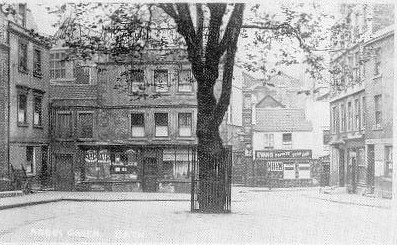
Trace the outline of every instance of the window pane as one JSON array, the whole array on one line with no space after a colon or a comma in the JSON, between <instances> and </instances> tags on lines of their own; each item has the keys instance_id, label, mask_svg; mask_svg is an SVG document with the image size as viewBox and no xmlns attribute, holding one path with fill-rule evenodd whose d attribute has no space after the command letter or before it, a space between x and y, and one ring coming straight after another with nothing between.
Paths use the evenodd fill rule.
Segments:
<instances>
[{"instance_id":1,"label":"window pane","mask_svg":"<svg viewBox=\"0 0 397 245\"><path fill-rule=\"evenodd\" d=\"M57 133L58 137L63 138L68 138L72 137L72 129L71 118L71 114L58 114L57 127Z\"/></svg>"},{"instance_id":2,"label":"window pane","mask_svg":"<svg viewBox=\"0 0 397 245\"><path fill-rule=\"evenodd\" d=\"M155 113L155 125L158 126L168 126L168 114L166 113Z\"/></svg>"},{"instance_id":3,"label":"window pane","mask_svg":"<svg viewBox=\"0 0 397 245\"><path fill-rule=\"evenodd\" d=\"M135 113L131 114L131 125L136 126L143 126L144 124L144 114L142 113Z\"/></svg>"},{"instance_id":4,"label":"window pane","mask_svg":"<svg viewBox=\"0 0 397 245\"><path fill-rule=\"evenodd\" d=\"M156 92L167 92L168 90L168 70L155 70L154 73L154 81L156 88Z\"/></svg>"},{"instance_id":5,"label":"window pane","mask_svg":"<svg viewBox=\"0 0 397 245\"><path fill-rule=\"evenodd\" d=\"M27 101L27 96L25 94L21 94L19 95L18 108L18 122L21 123L26 123L27 121L26 115Z\"/></svg>"},{"instance_id":6,"label":"window pane","mask_svg":"<svg viewBox=\"0 0 397 245\"><path fill-rule=\"evenodd\" d=\"M41 125L42 123L42 98L40 97L35 97L34 100L34 125Z\"/></svg>"},{"instance_id":7,"label":"window pane","mask_svg":"<svg viewBox=\"0 0 397 245\"><path fill-rule=\"evenodd\" d=\"M92 138L93 134L93 114L91 113L80 113L79 116L79 137L84 138Z\"/></svg>"}]
</instances>

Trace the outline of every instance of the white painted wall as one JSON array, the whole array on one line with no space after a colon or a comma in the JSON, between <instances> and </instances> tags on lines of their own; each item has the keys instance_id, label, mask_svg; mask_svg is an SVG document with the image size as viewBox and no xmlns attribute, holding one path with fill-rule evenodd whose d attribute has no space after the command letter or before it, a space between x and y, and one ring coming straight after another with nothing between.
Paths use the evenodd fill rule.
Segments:
<instances>
[{"instance_id":1,"label":"white painted wall","mask_svg":"<svg viewBox=\"0 0 397 245\"><path fill-rule=\"evenodd\" d=\"M253 152L260 150L265 150L264 139L264 135L269 133L274 135L274 149L312 149L313 158L317 158L319 156L318 147L315 146L316 142L314 139L315 138L312 132L308 131L300 132L292 132L292 138L292 145L283 145L282 137L283 133L291 133L291 132L253 132L252 144L253 148ZM254 156L255 158L255 153Z\"/></svg>"}]
</instances>

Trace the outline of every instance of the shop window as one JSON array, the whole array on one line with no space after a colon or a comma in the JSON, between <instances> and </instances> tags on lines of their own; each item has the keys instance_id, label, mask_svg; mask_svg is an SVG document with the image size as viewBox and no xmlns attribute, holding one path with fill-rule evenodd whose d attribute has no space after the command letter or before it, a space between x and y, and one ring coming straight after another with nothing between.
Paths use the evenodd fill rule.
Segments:
<instances>
[{"instance_id":1,"label":"shop window","mask_svg":"<svg viewBox=\"0 0 397 245\"><path fill-rule=\"evenodd\" d=\"M66 57L66 53L64 52L58 52L54 53L51 53L50 56L50 78L53 79L59 79L66 78L66 65L65 61Z\"/></svg>"},{"instance_id":2,"label":"shop window","mask_svg":"<svg viewBox=\"0 0 397 245\"><path fill-rule=\"evenodd\" d=\"M37 77L42 77L42 63L41 50L35 49L34 48L33 59L33 75Z\"/></svg>"},{"instance_id":3,"label":"shop window","mask_svg":"<svg viewBox=\"0 0 397 245\"><path fill-rule=\"evenodd\" d=\"M93 136L93 113L79 113L78 116L78 137L81 138L92 138Z\"/></svg>"},{"instance_id":4,"label":"shop window","mask_svg":"<svg viewBox=\"0 0 397 245\"><path fill-rule=\"evenodd\" d=\"M18 119L17 121L19 126L23 126L27 125L27 94L23 92L19 92L17 98L18 96L18 111L17 113Z\"/></svg>"},{"instance_id":5,"label":"shop window","mask_svg":"<svg viewBox=\"0 0 397 245\"><path fill-rule=\"evenodd\" d=\"M375 111L375 124L376 128L380 128L382 123L382 96L380 95L376 95L375 97L374 95Z\"/></svg>"},{"instance_id":6,"label":"shop window","mask_svg":"<svg viewBox=\"0 0 397 245\"><path fill-rule=\"evenodd\" d=\"M264 148L267 149L273 149L274 147L274 135L272 134L264 134Z\"/></svg>"},{"instance_id":7,"label":"shop window","mask_svg":"<svg viewBox=\"0 0 397 245\"><path fill-rule=\"evenodd\" d=\"M67 112L63 113L58 113L57 115L56 130L56 134L58 138L64 138L62 139L71 138L72 136L72 115L70 112Z\"/></svg>"},{"instance_id":8,"label":"shop window","mask_svg":"<svg viewBox=\"0 0 397 245\"><path fill-rule=\"evenodd\" d=\"M144 137L145 135L145 130L144 117L144 113L132 113L131 116L131 133L132 137Z\"/></svg>"},{"instance_id":9,"label":"shop window","mask_svg":"<svg viewBox=\"0 0 397 245\"><path fill-rule=\"evenodd\" d=\"M130 94L135 93L133 92L143 91L145 90L144 81L144 71L140 69L134 69L130 71L130 77L129 86L128 90Z\"/></svg>"},{"instance_id":10,"label":"shop window","mask_svg":"<svg viewBox=\"0 0 397 245\"><path fill-rule=\"evenodd\" d=\"M178 113L178 122L179 136L182 137L188 137L192 136L192 114L190 113Z\"/></svg>"},{"instance_id":11,"label":"shop window","mask_svg":"<svg viewBox=\"0 0 397 245\"><path fill-rule=\"evenodd\" d=\"M110 171L111 174L127 174L129 179L137 179L138 177L138 152L133 150L128 150L124 152L114 152L110 154L110 158L111 162Z\"/></svg>"},{"instance_id":12,"label":"shop window","mask_svg":"<svg viewBox=\"0 0 397 245\"><path fill-rule=\"evenodd\" d=\"M33 122L34 126L39 127L43 126L42 125L42 96L36 95L34 97L34 107L33 118Z\"/></svg>"},{"instance_id":13,"label":"shop window","mask_svg":"<svg viewBox=\"0 0 397 245\"><path fill-rule=\"evenodd\" d=\"M32 146L27 146L26 149L26 170L25 168L26 174L34 174L35 172L36 161L35 160L35 148Z\"/></svg>"},{"instance_id":14,"label":"shop window","mask_svg":"<svg viewBox=\"0 0 397 245\"><path fill-rule=\"evenodd\" d=\"M385 176L390 177L392 176L393 167L392 154L393 147L391 146L385 146Z\"/></svg>"},{"instance_id":15,"label":"shop window","mask_svg":"<svg viewBox=\"0 0 397 245\"><path fill-rule=\"evenodd\" d=\"M164 69L156 69L158 70L154 70L154 79L155 91L158 92L168 92L168 70Z\"/></svg>"},{"instance_id":16,"label":"shop window","mask_svg":"<svg viewBox=\"0 0 397 245\"><path fill-rule=\"evenodd\" d=\"M283 145L291 145L292 143L292 133L283 133L282 137L283 139Z\"/></svg>"},{"instance_id":17,"label":"shop window","mask_svg":"<svg viewBox=\"0 0 397 245\"><path fill-rule=\"evenodd\" d=\"M26 72L28 71L27 62L28 48L28 44L26 41L20 40L19 45L19 71Z\"/></svg>"},{"instance_id":18,"label":"shop window","mask_svg":"<svg viewBox=\"0 0 397 245\"><path fill-rule=\"evenodd\" d=\"M166 113L156 113L154 114L155 118L155 136L158 137L168 137L168 114Z\"/></svg>"},{"instance_id":19,"label":"shop window","mask_svg":"<svg viewBox=\"0 0 397 245\"><path fill-rule=\"evenodd\" d=\"M181 70L179 74L178 87L178 92L192 92L192 88L193 82L192 77L192 73L190 69L183 69L185 70Z\"/></svg>"}]
</instances>

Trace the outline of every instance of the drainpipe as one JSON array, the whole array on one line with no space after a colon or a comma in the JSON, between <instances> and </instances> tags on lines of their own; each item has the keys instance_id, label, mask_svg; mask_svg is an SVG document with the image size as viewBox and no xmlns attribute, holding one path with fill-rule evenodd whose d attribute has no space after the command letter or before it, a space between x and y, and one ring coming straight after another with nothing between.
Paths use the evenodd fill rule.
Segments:
<instances>
[{"instance_id":1,"label":"drainpipe","mask_svg":"<svg viewBox=\"0 0 397 245\"><path fill-rule=\"evenodd\" d=\"M8 178L11 179L11 171L10 152L10 127L11 123L10 118L10 110L11 98L10 93L11 95L10 89L11 79L10 77L11 73L10 69L11 65L10 48L10 43L9 26L9 22L7 22L7 35L8 53L8 65L7 69L8 75L8 81L7 86L8 84L7 90L8 96L7 115L8 119L7 134L7 164Z\"/></svg>"}]
</instances>

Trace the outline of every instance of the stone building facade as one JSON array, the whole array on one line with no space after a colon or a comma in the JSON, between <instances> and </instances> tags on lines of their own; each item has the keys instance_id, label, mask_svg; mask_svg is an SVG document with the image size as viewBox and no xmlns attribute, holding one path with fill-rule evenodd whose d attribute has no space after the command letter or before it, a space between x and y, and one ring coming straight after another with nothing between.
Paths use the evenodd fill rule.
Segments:
<instances>
[{"instance_id":1,"label":"stone building facade","mask_svg":"<svg viewBox=\"0 0 397 245\"><path fill-rule=\"evenodd\" d=\"M344 38L338 37L334 47L343 50L332 55L332 65L338 68L334 70L331 86L330 120L331 124L331 174L330 185L344 187L348 192L365 194L372 193L378 196L391 196L392 134L392 112L393 68L394 36L393 32L394 14L394 6L386 4L358 4L354 5L342 5L342 17L340 21L346 23L350 33L344 34Z\"/></svg>"},{"instance_id":2,"label":"stone building facade","mask_svg":"<svg viewBox=\"0 0 397 245\"><path fill-rule=\"evenodd\" d=\"M6 14L0 10L0 14L1 80L0 96L1 100L0 118L1 130L0 164L4 174L10 176L13 170L20 169L24 170L34 186L47 184L49 167L49 161L48 157L49 147L48 122L49 75L48 70L48 54L49 46L40 39L32 34L31 30L36 28L26 4L17 4L13 6L17 10L15 15Z\"/></svg>"}]
</instances>

